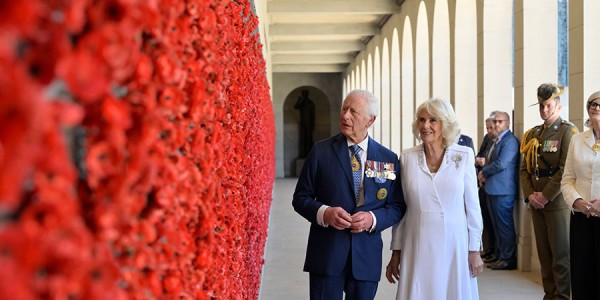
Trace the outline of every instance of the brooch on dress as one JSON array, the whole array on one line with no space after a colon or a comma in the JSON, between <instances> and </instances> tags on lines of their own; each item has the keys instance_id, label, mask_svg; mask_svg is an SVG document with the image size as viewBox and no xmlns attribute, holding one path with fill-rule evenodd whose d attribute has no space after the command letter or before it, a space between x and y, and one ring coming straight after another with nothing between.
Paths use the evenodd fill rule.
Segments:
<instances>
[{"instance_id":1,"label":"brooch on dress","mask_svg":"<svg viewBox=\"0 0 600 300\"><path fill-rule=\"evenodd\" d=\"M463 160L462 155L456 154L454 156L453 154L452 161L454 161L456 169L458 169L461 161Z\"/></svg>"}]
</instances>

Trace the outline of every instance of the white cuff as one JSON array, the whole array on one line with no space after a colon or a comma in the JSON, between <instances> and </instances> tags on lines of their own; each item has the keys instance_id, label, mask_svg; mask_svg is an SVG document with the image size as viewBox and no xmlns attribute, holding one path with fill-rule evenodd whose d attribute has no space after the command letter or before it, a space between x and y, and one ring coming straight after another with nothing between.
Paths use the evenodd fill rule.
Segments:
<instances>
[{"instance_id":1,"label":"white cuff","mask_svg":"<svg viewBox=\"0 0 600 300\"><path fill-rule=\"evenodd\" d=\"M322 226L324 227L328 227L329 225L324 223L324 213L327 208L329 208L330 207L326 205L322 205L317 212L317 223Z\"/></svg>"},{"instance_id":2,"label":"white cuff","mask_svg":"<svg viewBox=\"0 0 600 300\"><path fill-rule=\"evenodd\" d=\"M372 227L369 230L369 232L373 232L375 230L377 222L375 215L372 211L370 211L368 212L372 215L373 221Z\"/></svg>"}]
</instances>

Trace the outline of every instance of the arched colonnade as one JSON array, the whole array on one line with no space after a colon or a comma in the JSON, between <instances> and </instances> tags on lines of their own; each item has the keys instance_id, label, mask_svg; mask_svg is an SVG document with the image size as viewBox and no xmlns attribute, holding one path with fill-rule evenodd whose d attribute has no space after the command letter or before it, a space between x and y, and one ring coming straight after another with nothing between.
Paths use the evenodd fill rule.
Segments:
<instances>
[{"instance_id":1,"label":"arched colonnade","mask_svg":"<svg viewBox=\"0 0 600 300\"><path fill-rule=\"evenodd\" d=\"M449 100L453 105L459 118L463 134L470 135L478 146L485 132L484 121L491 111L498 110L512 112L512 129L519 138L529 128L540 123L538 109L529 106L536 101L536 89L542 82L559 82L559 42L558 17L559 5L566 0L405 0L401 12L392 16L381 29L381 33L370 40L365 49L358 54L343 76L343 97L351 90L359 88L370 90L381 100L380 115L371 130L370 135L397 153L416 144L411 127L415 108L430 97L437 97ZM566 107L562 117L574 123L582 130L586 117L585 100L589 94L600 89L600 57L596 48L600 43L600 0L572 0L567 3L568 21L568 60L567 93L562 97ZM525 271L539 268L533 247L530 218L522 202L516 205L519 257L519 268Z\"/></svg>"}]
</instances>

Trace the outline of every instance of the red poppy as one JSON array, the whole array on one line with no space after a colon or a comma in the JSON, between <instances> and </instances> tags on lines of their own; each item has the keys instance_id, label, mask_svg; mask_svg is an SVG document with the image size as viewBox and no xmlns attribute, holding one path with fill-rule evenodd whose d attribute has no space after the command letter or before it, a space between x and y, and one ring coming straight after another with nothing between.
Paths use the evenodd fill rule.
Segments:
<instances>
[{"instance_id":1,"label":"red poppy","mask_svg":"<svg viewBox=\"0 0 600 300\"><path fill-rule=\"evenodd\" d=\"M0 1L0 8L0 27L11 28L20 32L25 35L30 35L34 34L39 24L38 22L44 11L43 1L35 0L30 1Z\"/></svg>"},{"instance_id":2,"label":"red poppy","mask_svg":"<svg viewBox=\"0 0 600 300\"><path fill-rule=\"evenodd\" d=\"M57 64L57 74L60 78L64 79L68 86L71 93L79 100L85 103L90 103L101 100L101 96L109 92L110 82L108 74L108 67L92 52L84 48L75 50L71 55L62 58Z\"/></svg>"}]
</instances>

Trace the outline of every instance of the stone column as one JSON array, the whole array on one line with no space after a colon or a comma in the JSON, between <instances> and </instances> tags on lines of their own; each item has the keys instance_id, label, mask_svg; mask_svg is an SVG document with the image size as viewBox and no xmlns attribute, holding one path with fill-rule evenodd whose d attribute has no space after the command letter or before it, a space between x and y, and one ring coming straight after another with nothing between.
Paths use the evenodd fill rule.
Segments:
<instances>
[{"instance_id":1,"label":"stone column","mask_svg":"<svg viewBox=\"0 0 600 300\"><path fill-rule=\"evenodd\" d=\"M568 1L569 9L569 120L579 127L580 130L585 130L583 124L588 117L585 104L589 95L595 91L600 90L600 58L597 47L600 42L600 1L594 0L580 0L576 1Z\"/></svg>"},{"instance_id":2,"label":"stone column","mask_svg":"<svg viewBox=\"0 0 600 300\"><path fill-rule=\"evenodd\" d=\"M477 50L478 66L477 70L478 100L478 135L482 137L485 133L485 120L493 110L500 110L509 112L513 109L512 97L512 0L485 1L477 0L477 25L478 29Z\"/></svg>"},{"instance_id":3,"label":"stone column","mask_svg":"<svg viewBox=\"0 0 600 300\"><path fill-rule=\"evenodd\" d=\"M537 104L537 87L543 82L558 82L558 20L557 1L537 0L515 0L514 33L514 96L514 122L515 134L521 139L526 130L542 122ZM518 254L519 264L524 271L532 270L532 263L538 268L537 254L532 249L532 241L534 237L532 231L531 217L521 197L516 207L519 212L517 221L519 248Z\"/></svg>"}]
</instances>

